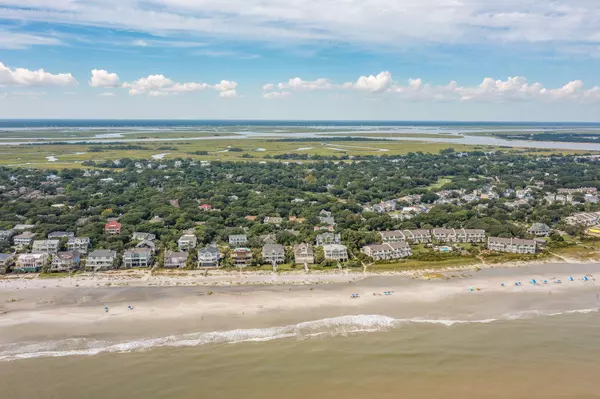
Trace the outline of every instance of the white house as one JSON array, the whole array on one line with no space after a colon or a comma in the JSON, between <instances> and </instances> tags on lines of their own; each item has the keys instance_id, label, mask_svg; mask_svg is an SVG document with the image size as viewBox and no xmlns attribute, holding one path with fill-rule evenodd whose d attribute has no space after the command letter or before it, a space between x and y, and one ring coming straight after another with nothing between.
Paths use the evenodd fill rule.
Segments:
<instances>
[{"instance_id":1,"label":"white house","mask_svg":"<svg viewBox=\"0 0 600 399\"><path fill-rule=\"evenodd\" d=\"M68 239L67 244L67 249L70 251L77 251L81 253L81 254L85 254L89 251L88 250L90 244L90 240L89 237L72 237Z\"/></svg>"},{"instance_id":2,"label":"white house","mask_svg":"<svg viewBox=\"0 0 600 399\"><path fill-rule=\"evenodd\" d=\"M48 263L49 257L48 253L37 253L33 254L22 254L18 255L15 266L14 265L14 270L18 272L40 272L44 266Z\"/></svg>"},{"instance_id":3,"label":"white house","mask_svg":"<svg viewBox=\"0 0 600 399\"><path fill-rule=\"evenodd\" d=\"M347 246L339 244L328 244L323 246L325 259L339 261L343 262L348 260Z\"/></svg>"},{"instance_id":4,"label":"white house","mask_svg":"<svg viewBox=\"0 0 600 399\"><path fill-rule=\"evenodd\" d=\"M122 263L125 268L140 267L147 267L151 266L152 249L146 248L132 248L124 251L123 256Z\"/></svg>"},{"instance_id":5,"label":"white house","mask_svg":"<svg viewBox=\"0 0 600 399\"><path fill-rule=\"evenodd\" d=\"M49 240L37 240L33 241L32 252L37 253L47 253L52 254L58 252L60 244L60 240L54 239Z\"/></svg>"},{"instance_id":6,"label":"white house","mask_svg":"<svg viewBox=\"0 0 600 399\"><path fill-rule=\"evenodd\" d=\"M537 246L535 240L526 240L524 239L512 238L490 237L488 240L488 249L493 251L514 253L525 254L535 254Z\"/></svg>"},{"instance_id":7,"label":"white house","mask_svg":"<svg viewBox=\"0 0 600 399\"><path fill-rule=\"evenodd\" d=\"M197 245L197 237L193 234L188 233L183 235L182 235L178 241L178 246L181 252L182 251L189 250L195 248Z\"/></svg>"},{"instance_id":8,"label":"white house","mask_svg":"<svg viewBox=\"0 0 600 399\"><path fill-rule=\"evenodd\" d=\"M79 251L66 251L64 252L59 252L53 257L50 268L50 271L56 272L69 271L77 269L79 267L81 258Z\"/></svg>"}]
</instances>

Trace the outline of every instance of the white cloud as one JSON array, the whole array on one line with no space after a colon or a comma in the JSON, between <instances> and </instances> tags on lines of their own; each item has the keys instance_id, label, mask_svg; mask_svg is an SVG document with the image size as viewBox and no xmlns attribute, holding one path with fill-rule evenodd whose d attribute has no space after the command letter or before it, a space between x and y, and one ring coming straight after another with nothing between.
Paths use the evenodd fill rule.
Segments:
<instances>
[{"instance_id":1,"label":"white cloud","mask_svg":"<svg viewBox=\"0 0 600 399\"><path fill-rule=\"evenodd\" d=\"M135 40L133 43L134 46L145 47L146 47L150 44L144 40L138 39L139 40Z\"/></svg>"},{"instance_id":2,"label":"white cloud","mask_svg":"<svg viewBox=\"0 0 600 399\"><path fill-rule=\"evenodd\" d=\"M33 71L25 68L17 68L11 69L0 62L0 87L5 86L25 86L34 87L57 86L67 86L77 84L76 80L71 73L63 73L55 74L49 73L41 69Z\"/></svg>"},{"instance_id":3,"label":"white cloud","mask_svg":"<svg viewBox=\"0 0 600 399\"><path fill-rule=\"evenodd\" d=\"M263 86L263 97L270 99L285 97L292 94L288 91L277 91L277 89L298 90L353 90L399 97L403 99L418 101L461 101L494 102L517 101L539 101L546 102L569 101L600 101L600 87L594 87L585 91L583 80L574 80L557 88L548 88L538 82L531 83L523 76L510 77L505 80L497 80L489 77L484 79L481 84L474 86L459 86L455 80L443 85L433 85L418 78L408 80L407 84L403 85L394 81L390 72L385 71L376 75L362 76L355 81L342 84L335 84L329 79L322 78L311 82L304 81L299 78L290 79L287 83L267 84ZM324 82L319 85L315 82Z\"/></svg>"},{"instance_id":4,"label":"white cloud","mask_svg":"<svg viewBox=\"0 0 600 399\"><path fill-rule=\"evenodd\" d=\"M225 98L232 98L237 97L237 91L236 89L238 85L237 82L233 81L222 80L221 82L215 85L214 84L214 88L220 92L218 96Z\"/></svg>"},{"instance_id":5,"label":"white cloud","mask_svg":"<svg viewBox=\"0 0 600 399\"><path fill-rule=\"evenodd\" d=\"M228 0L147 0L104 0L59 0L50 2L42 0L0 0L0 19L24 22L31 21L126 29L131 31L161 34L177 34L258 40L268 42L288 42L292 39L303 40L327 40L347 43L374 44L385 46L419 45L425 43L442 43L446 44L467 43L497 44L504 43L553 43L559 46L569 43L597 43L600 36L600 3L595 0L417 0L344 0L342 8L339 0Z\"/></svg>"},{"instance_id":6,"label":"white cloud","mask_svg":"<svg viewBox=\"0 0 600 399\"><path fill-rule=\"evenodd\" d=\"M271 100L272 99L282 99L287 98L291 96L290 92L281 91L277 91L275 92L267 92L263 93L263 98Z\"/></svg>"},{"instance_id":7,"label":"white cloud","mask_svg":"<svg viewBox=\"0 0 600 399\"><path fill-rule=\"evenodd\" d=\"M236 82L224 80L212 86L206 83L190 82L181 83L173 81L161 74L147 76L135 81L122 83L121 87L128 89L131 96L146 94L152 97L157 97L202 91L209 88L219 91L219 97L236 97L237 93L236 89L238 85Z\"/></svg>"},{"instance_id":8,"label":"white cloud","mask_svg":"<svg viewBox=\"0 0 600 399\"><path fill-rule=\"evenodd\" d=\"M355 83L346 83L344 86L372 92L373 93L378 93L382 92L386 90L391 86L392 82L392 76L390 72L384 71L375 76L374 75L364 76L359 77Z\"/></svg>"},{"instance_id":9,"label":"white cloud","mask_svg":"<svg viewBox=\"0 0 600 399\"><path fill-rule=\"evenodd\" d=\"M120 86L120 80L119 76L115 73L110 73L105 70L99 70L95 69L91 71L91 78L89 82L89 86L100 88L114 88Z\"/></svg>"},{"instance_id":10,"label":"white cloud","mask_svg":"<svg viewBox=\"0 0 600 399\"><path fill-rule=\"evenodd\" d=\"M114 97L117 95L113 92L103 92L98 95L98 96L103 97Z\"/></svg>"},{"instance_id":11,"label":"white cloud","mask_svg":"<svg viewBox=\"0 0 600 399\"><path fill-rule=\"evenodd\" d=\"M334 86L329 79L321 78L311 81L305 81L298 77L287 80L287 82L281 82L276 86L281 90L289 89L298 90L305 90L309 91L318 90L325 90L334 88Z\"/></svg>"},{"instance_id":12,"label":"white cloud","mask_svg":"<svg viewBox=\"0 0 600 399\"><path fill-rule=\"evenodd\" d=\"M16 32L0 29L0 49L17 50L26 49L35 46L52 46L61 45L62 43L58 38L46 36L38 34L24 33Z\"/></svg>"}]
</instances>

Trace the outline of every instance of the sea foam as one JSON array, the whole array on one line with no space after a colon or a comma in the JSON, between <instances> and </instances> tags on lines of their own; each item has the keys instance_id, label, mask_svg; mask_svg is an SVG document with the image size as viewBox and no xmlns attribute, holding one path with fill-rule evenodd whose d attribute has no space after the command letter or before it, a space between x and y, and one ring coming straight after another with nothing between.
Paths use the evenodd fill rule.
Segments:
<instances>
[{"instance_id":1,"label":"sea foam","mask_svg":"<svg viewBox=\"0 0 600 399\"><path fill-rule=\"evenodd\" d=\"M449 327L459 324L485 324L500 321L519 320L542 316L550 317L571 314L584 314L600 312L600 308L592 308L553 312L530 311L503 315L498 318L453 320L455 319L431 319L421 318L399 319L381 315L350 315L311 321L286 326L255 329L240 329L225 331L201 332L117 342L105 341L86 338L74 338L50 341L0 344L0 361L9 361L44 357L89 356L105 353L123 353L148 350L163 347L193 347L210 344L235 344L245 342L263 342L280 339L292 339L302 340L320 337L331 337L391 330L408 324L420 324L439 325Z\"/></svg>"}]
</instances>

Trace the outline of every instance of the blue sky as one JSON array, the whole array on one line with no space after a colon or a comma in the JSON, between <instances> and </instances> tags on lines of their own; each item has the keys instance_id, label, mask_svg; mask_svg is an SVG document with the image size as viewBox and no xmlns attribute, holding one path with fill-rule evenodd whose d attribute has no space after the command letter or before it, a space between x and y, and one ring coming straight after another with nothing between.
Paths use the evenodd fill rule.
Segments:
<instances>
[{"instance_id":1,"label":"blue sky","mask_svg":"<svg viewBox=\"0 0 600 399\"><path fill-rule=\"evenodd\" d=\"M600 2L592 0L412 0L227 0L0 0L0 118L70 118L319 119L600 121Z\"/></svg>"}]
</instances>

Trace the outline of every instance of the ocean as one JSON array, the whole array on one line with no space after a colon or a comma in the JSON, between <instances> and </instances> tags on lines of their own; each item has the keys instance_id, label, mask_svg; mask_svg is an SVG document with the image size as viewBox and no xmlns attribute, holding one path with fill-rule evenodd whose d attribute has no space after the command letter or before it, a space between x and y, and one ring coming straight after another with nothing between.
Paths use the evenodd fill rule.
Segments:
<instances>
[{"instance_id":1,"label":"ocean","mask_svg":"<svg viewBox=\"0 0 600 399\"><path fill-rule=\"evenodd\" d=\"M600 367L600 316L595 308L585 311L522 319L463 323L404 323L380 316L354 316L354 324L325 321L317 328L306 327L302 334L265 334L236 331L221 342L195 346L190 342L175 347L139 348L133 351L123 348L123 353L102 353L92 356L46 357L0 363L0 391L5 398L129 398L282 398L549 398L598 398Z\"/></svg>"}]
</instances>

